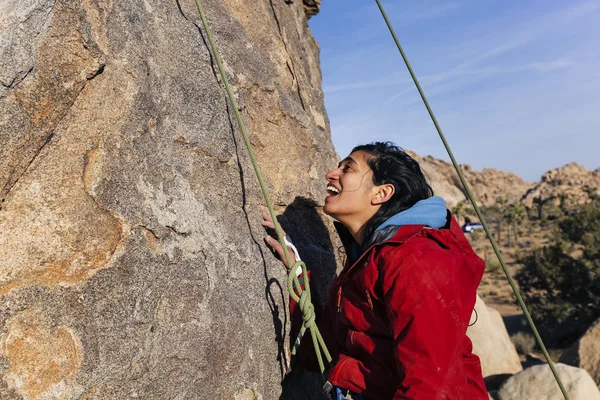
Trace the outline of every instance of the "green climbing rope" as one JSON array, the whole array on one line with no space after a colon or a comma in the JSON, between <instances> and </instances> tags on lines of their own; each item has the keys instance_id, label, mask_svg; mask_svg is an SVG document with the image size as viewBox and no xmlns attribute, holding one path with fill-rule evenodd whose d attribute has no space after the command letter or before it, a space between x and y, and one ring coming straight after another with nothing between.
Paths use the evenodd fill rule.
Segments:
<instances>
[{"instance_id":1,"label":"green climbing rope","mask_svg":"<svg viewBox=\"0 0 600 400\"><path fill-rule=\"evenodd\" d=\"M221 56L217 49L205 14L199 0L195 0L197 8L213 54L215 58L222 81L224 85L236 119L242 135L264 198L277 233L279 242L283 248L287 265L291 265L291 260L287 246L284 241L283 231L278 221L257 161L238 106L223 67ZM299 261L288 271L288 288L290 296L298 303L303 317L303 323L301 329L303 335L307 328L311 335L317 359L322 374L325 370L325 366L321 352L324 354L328 364L333 361L315 321L314 307L311 301L310 285L306 284L303 289L296 274L298 268L302 269L303 276L308 277L305 262Z\"/></svg>"},{"instance_id":2,"label":"green climbing rope","mask_svg":"<svg viewBox=\"0 0 600 400\"><path fill-rule=\"evenodd\" d=\"M549 365L556 381L565 399L570 400L566 391L547 350L532 319L529 311L516 285L507 268L504 260L484 218L458 163L457 162L445 137L429 104L415 74L386 14L380 0L375 0L399 51L414 82L427 110L436 129L465 189L467 196L472 204L476 213L482 224L484 229L504 272L520 306Z\"/></svg>"}]
</instances>

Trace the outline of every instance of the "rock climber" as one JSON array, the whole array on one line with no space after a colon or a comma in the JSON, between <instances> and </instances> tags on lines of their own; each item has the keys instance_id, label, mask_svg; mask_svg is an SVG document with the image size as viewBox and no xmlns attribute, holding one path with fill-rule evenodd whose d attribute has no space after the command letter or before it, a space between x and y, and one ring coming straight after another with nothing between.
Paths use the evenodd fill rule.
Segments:
<instances>
[{"instance_id":1,"label":"rock climber","mask_svg":"<svg viewBox=\"0 0 600 400\"><path fill-rule=\"evenodd\" d=\"M484 272L484 262L475 254L456 221L447 210L443 199L434 195L418 163L399 147L388 141L357 146L337 167L326 174L327 190L323 211L334 219L347 258L343 269L330 288L328 303L317 316L318 325L335 362L326 373L331 399L380 400L397 399L453 399L488 400L479 359L472 351L472 344L466 333L476 299L476 290ZM300 357L306 368L317 370L312 341L308 334L298 340ZM285 260L282 247L274 237L268 236L264 239L281 260ZM302 318L298 305L290 300L290 310L295 327ZM274 229L273 220L264 212L262 225ZM292 267L297 257L291 252ZM311 277L301 277L305 285Z\"/></svg>"}]
</instances>

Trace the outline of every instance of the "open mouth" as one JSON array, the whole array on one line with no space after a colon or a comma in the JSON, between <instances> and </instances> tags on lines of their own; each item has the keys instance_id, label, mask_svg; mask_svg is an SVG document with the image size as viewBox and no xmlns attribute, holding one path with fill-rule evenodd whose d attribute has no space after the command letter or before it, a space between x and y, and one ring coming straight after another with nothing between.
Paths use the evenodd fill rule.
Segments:
<instances>
[{"instance_id":1,"label":"open mouth","mask_svg":"<svg viewBox=\"0 0 600 400\"><path fill-rule=\"evenodd\" d=\"M327 187L327 191L329 195L338 195L340 192L341 191L332 185L328 185Z\"/></svg>"}]
</instances>

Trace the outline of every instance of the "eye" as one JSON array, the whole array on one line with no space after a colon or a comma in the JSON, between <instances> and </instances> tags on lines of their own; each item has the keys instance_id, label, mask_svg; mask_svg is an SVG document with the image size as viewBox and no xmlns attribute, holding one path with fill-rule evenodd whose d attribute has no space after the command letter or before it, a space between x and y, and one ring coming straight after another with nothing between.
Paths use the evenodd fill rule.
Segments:
<instances>
[{"instance_id":1,"label":"eye","mask_svg":"<svg viewBox=\"0 0 600 400\"><path fill-rule=\"evenodd\" d=\"M352 168L349 164L345 164L347 165L342 166L342 170L343 172L347 172L348 170L352 170Z\"/></svg>"}]
</instances>

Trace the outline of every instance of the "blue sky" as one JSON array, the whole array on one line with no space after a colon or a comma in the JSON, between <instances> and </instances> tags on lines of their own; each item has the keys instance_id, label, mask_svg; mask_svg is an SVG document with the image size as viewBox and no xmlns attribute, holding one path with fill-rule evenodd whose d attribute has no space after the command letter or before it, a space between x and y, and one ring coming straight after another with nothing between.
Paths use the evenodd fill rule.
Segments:
<instances>
[{"instance_id":1,"label":"blue sky","mask_svg":"<svg viewBox=\"0 0 600 400\"><path fill-rule=\"evenodd\" d=\"M470 164L476 169L491 167L513 172L530 181L538 180L544 171L575 161L592 170L600 167L600 7L600 1L510 0L393 0L383 4L459 163ZM375 140L390 140L411 151L449 160L385 25L374 0L324 0L320 12L310 20L310 27L321 48L321 64L326 107L330 118L333 141L340 156L344 157L354 145Z\"/></svg>"}]
</instances>

